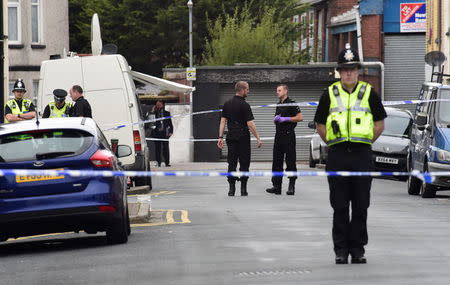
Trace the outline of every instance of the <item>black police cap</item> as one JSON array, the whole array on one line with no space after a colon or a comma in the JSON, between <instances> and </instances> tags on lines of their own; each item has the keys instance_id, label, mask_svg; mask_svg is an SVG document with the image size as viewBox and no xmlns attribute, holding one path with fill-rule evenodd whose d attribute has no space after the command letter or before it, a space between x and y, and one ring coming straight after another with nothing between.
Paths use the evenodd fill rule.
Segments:
<instances>
[{"instance_id":1,"label":"black police cap","mask_svg":"<svg viewBox=\"0 0 450 285\"><path fill-rule=\"evenodd\" d=\"M67 95L67 91L62 89L56 89L54 90L53 91L53 95L57 97L62 99L66 97Z\"/></svg>"},{"instance_id":2,"label":"black police cap","mask_svg":"<svg viewBox=\"0 0 450 285\"><path fill-rule=\"evenodd\" d=\"M337 57L338 69L345 68L352 68L356 67L361 68L361 65L359 56L357 51L353 49L352 50L348 44L345 49L340 52Z\"/></svg>"}]
</instances>

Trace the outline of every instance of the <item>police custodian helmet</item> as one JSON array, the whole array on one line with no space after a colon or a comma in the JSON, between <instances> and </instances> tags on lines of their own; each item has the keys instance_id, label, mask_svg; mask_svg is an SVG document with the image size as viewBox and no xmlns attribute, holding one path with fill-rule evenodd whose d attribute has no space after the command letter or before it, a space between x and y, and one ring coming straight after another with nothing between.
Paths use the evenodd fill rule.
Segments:
<instances>
[{"instance_id":1,"label":"police custodian helmet","mask_svg":"<svg viewBox=\"0 0 450 285\"><path fill-rule=\"evenodd\" d=\"M54 98L55 100L60 102L64 101L66 96L67 96L67 91L62 89L54 89L53 92Z\"/></svg>"},{"instance_id":2,"label":"police custodian helmet","mask_svg":"<svg viewBox=\"0 0 450 285\"><path fill-rule=\"evenodd\" d=\"M23 80L19 78L20 79L17 79L15 83L12 91L21 91L26 92L25 85L23 82Z\"/></svg>"},{"instance_id":3,"label":"police custodian helmet","mask_svg":"<svg viewBox=\"0 0 450 285\"><path fill-rule=\"evenodd\" d=\"M350 69L356 67L361 68L361 65L359 56L357 51L353 49L351 49L350 44L347 43L345 49L341 51L338 55L337 59L338 67L337 69L348 68Z\"/></svg>"}]
</instances>

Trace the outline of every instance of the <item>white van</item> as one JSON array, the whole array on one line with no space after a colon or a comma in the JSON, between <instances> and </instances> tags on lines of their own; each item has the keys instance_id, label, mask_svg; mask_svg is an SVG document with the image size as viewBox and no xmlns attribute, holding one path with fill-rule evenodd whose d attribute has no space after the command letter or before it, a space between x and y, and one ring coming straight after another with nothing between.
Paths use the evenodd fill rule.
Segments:
<instances>
[{"instance_id":1,"label":"white van","mask_svg":"<svg viewBox=\"0 0 450 285\"><path fill-rule=\"evenodd\" d=\"M74 85L80 85L83 89L83 95L91 105L93 118L104 132L108 140L118 139L120 144L125 144L130 146L133 152L131 156L120 158L125 170L150 171L149 151L145 138L144 126L136 123L142 120L141 110L130 68L125 58L117 53L111 55L99 55L67 58L43 61L41 65L37 107L38 112L42 114L45 107L53 98L53 89L64 89L68 91ZM134 180L136 185L151 185L151 177L136 177ZM69 94L65 100L72 103Z\"/></svg>"}]
</instances>

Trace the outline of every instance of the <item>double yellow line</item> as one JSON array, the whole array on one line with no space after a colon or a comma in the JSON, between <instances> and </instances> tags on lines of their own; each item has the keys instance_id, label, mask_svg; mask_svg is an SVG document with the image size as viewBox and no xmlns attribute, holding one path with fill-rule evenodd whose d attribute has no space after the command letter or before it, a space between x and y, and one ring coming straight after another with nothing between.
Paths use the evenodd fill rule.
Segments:
<instances>
[{"instance_id":1,"label":"double yellow line","mask_svg":"<svg viewBox=\"0 0 450 285\"><path fill-rule=\"evenodd\" d=\"M156 213L161 212L161 221L157 221L149 223L137 224L133 224L130 226L134 227L138 227L157 226L175 224L184 224L191 223L191 222L188 217L188 211L184 210L162 209L158 209L160 210L151 210L152 214L155 215ZM179 211L180 215L180 220L176 221L174 217L174 213L178 213ZM163 216L165 216L165 220L164 218Z\"/></svg>"}]
</instances>

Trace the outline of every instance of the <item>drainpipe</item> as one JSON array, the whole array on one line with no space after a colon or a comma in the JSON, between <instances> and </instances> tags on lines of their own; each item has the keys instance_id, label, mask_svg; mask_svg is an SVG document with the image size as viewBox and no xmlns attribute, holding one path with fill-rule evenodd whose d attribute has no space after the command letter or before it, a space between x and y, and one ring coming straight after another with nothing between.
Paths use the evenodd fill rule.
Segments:
<instances>
[{"instance_id":1,"label":"drainpipe","mask_svg":"<svg viewBox=\"0 0 450 285\"><path fill-rule=\"evenodd\" d=\"M384 69L384 65L383 63L378 61L374 62L364 62L361 31L361 20L359 8L361 6L357 5L353 7L356 9L356 17L357 35L358 47L358 51L363 68L364 67L379 67L381 76L380 80L381 94L381 100L385 101L384 100Z\"/></svg>"}]
</instances>

